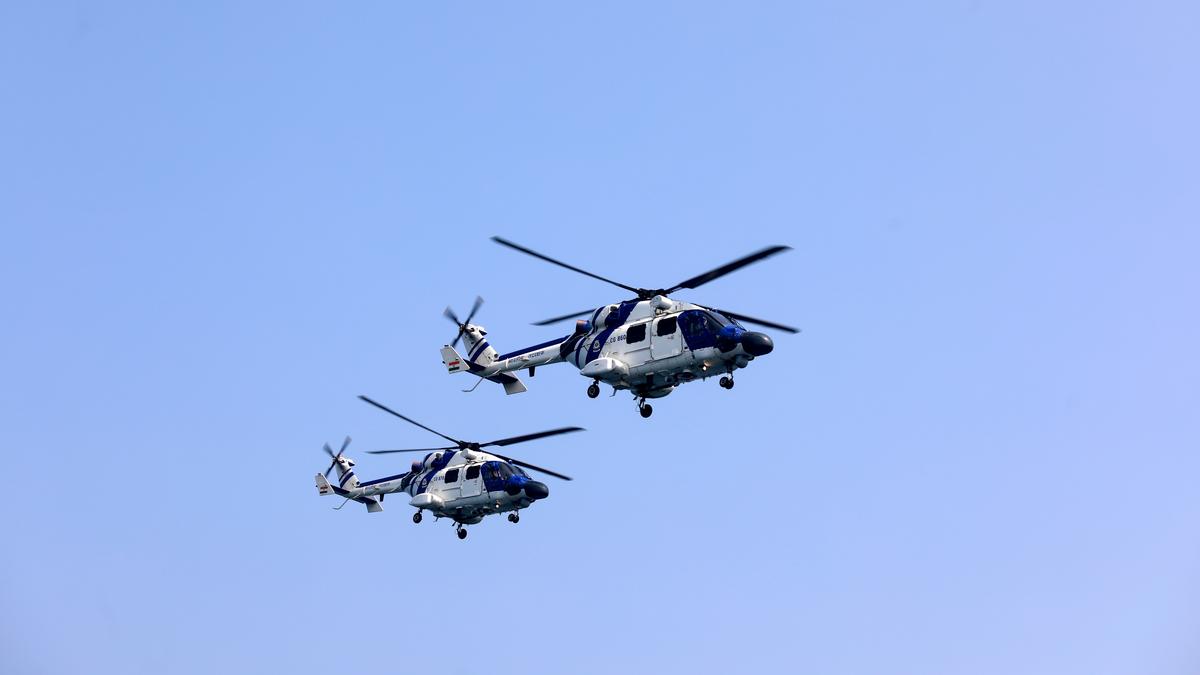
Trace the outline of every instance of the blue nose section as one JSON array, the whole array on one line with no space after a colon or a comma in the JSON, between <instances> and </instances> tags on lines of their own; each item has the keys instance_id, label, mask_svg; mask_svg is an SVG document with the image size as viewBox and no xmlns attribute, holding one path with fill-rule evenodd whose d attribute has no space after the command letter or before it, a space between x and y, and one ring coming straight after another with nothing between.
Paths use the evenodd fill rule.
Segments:
<instances>
[{"instance_id":1,"label":"blue nose section","mask_svg":"<svg viewBox=\"0 0 1200 675\"><path fill-rule=\"evenodd\" d=\"M527 497L531 500L546 499L549 494L548 486L543 483L536 481L528 481L524 486L524 490Z\"/></svg>"},{"instance_id":2,"label":"blue nose section","mask_svg":"<svg viewBox=\"0 0 1200 675\"><path fill-rule=\"evenodd\" d=\"M756 357L768 354L773 350L773 342L769 336L765 334L756 332L747 332L741 335L741 344L745 351L751 355Z\"/></svg>"},{"instance_id":3,"label":"blue nose section","mask_svg":"<svg viewBox=\"0 0 1200 675\"><path fill-rule=\"evenodd\" d=\"M745 330L737 326L731 325L725 325L716 333L716 345L723 354L734 350L741 341L746 332Z\"/></svg>"},{"instance_id":4,"label":"blue nose section","mask_svg":"<svg viewBox=\"0 0 1200 675\"><path fill-rule=\"evenodd\" d=\"M519 494L526 483L530 480L522 476L514 475L508 478L504 485L505 492L511 496L515 496Z\"/></svg>"}]
</instances>

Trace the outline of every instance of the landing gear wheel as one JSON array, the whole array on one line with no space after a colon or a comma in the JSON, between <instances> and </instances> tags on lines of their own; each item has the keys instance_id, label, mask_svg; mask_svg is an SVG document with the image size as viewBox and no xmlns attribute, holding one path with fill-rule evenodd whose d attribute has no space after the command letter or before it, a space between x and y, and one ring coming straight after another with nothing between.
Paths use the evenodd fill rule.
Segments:
<instances>
[{"instance_id":1,"label":"landing gear wheel","mask_svg":"<svg viewBox=\"0 0 1200 675\"><path fill-rule=\"evenodd\" d=\"M512 513L507 516L510 523L517 523L521 520L517 513Z\"/></svg>"},{"instance_id":2,"label":"landing gear wheel","mask_svg":"<svg viewBox=\"0 0 1200 675\"><path fill-rule=\"evenodd\" d=\"M651 405L647 404L641 404L639 411L643 418L648 418L653 414L653 409Z\"/></svg>"},{"instance_id":3,"label":"landing gear wheel","mask_svg":"<svg viewBox=\"0 0 1200 675\"><path fill-rule=\"evenodd\" d=\"M457 530L457 535L460 540L467 538L467 529L460 527Z\"/></svg>"},{"instance_id":4,"label":"landing gear wheel","mask_svg":"<svg viewBox=\"0 0 1200 675\"><path fill-rule=\"evenodd\" d=\"M598 397L600 393L600 389L597 383L593 383L588 387L587 392L588 397L593 399Z\"/></svg>"},{"instance_id":5,"label":"landing gear wheel","mask_svg":"<svg viewBox=\"0 0 1200 675\"><path fill-rule=\"evenodd\" d=\"M419 524L422 520L423 517L421 512L419 511L412 515L412 520L415 524Z\"/></svg>"},{"instance_id":6,"label":"landing gear wheel","mask_svg":"<svg viewBox=\"0 0 1200 675\"><path fill-rule=\"evenodd\" d=\"M723 376L719 381L720 386L727 389L732 389L734 386L734 381L732 377L727 376Z\"/></svg>"}]
</instances>

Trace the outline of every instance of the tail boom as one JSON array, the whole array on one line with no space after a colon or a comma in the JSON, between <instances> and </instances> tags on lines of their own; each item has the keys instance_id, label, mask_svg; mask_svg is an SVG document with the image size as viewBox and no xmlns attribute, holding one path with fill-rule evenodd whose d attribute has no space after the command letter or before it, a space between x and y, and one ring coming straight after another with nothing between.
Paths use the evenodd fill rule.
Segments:
<instances>
[{"instance_id":1,"label":"tail boom","mask_svg":"<svg viewBox=\"0 0 1200 675\"><path fill-rule=\"evenodd\" d=\"M521 379L510 373L562 361L559 346L571 336L566 336L507 354L496 356L489 353L483 362L466 358L459 354L452 346L446 345L441 350L442 361L449 373L468 372L477 376L503 385L507 395L528 391ZM495 351L490 349L483 350L489 352Z\"/></svg>"}]
</instances>

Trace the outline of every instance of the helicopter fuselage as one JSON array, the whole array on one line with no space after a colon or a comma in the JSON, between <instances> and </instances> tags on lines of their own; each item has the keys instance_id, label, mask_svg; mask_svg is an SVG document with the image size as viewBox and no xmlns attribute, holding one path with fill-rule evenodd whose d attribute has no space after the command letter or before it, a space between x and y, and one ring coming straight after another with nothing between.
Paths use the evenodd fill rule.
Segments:
<instances>
[{"instance_id":1,"label":"helicopter fuselage","mask_svg":"<svg viewBox=\"0 0 1200 675\"><path fill-rule=\"evenodd\" d=\"M334 487L317 474L317 486L320 494L335 493L348 499L378 506L384 495L405 492L411 497L409 504L436 517L448 517L461 524L477 524L487 515L526 508L535 501L549 496L549 489L544 483L530 479L521 468L485 452L469 450L447 450L428 454L424 459L415 461L411 471L393 476L361 482L353 475L353 460L340 456L336 462L339 484Z\"/></svg>"},{"instance_id":2,"label":"helicopter fuselage","mask_svg":"<svg viewBox=\"0 0 1200 675\"><path fill-rule=\"evenodd\" d=\"M589 319L578 321L574 334L507 354L496 354L488 347L482 327L468 325L463 334L468 355L464 360L452 351L443 359L450 372L468 371L485 379L562 361L575 366L584 377L611 385L615 390L630 390L638 397L655 398L665 396L682 383L728 373L747 366L755 357L769 353L774 345L766 334L748 331L735 320L708 308L659 295L647 300L632 300L596 309Z\"/></svg>"}]
</instances>

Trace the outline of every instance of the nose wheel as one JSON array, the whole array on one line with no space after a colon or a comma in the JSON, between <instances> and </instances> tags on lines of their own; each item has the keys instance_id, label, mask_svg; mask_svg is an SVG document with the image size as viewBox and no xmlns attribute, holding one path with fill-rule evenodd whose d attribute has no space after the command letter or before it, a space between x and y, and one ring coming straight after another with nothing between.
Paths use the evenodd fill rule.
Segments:
<instances>
[{"instance_id":1,"label":"nose wheel","mask_svg":"<svg viewBox=\"0 0 1200 675\"><path fill-rule=\"evenodd\" d=\"M457 527L457 535L460 540L467 538L467 530L459 524Z\"/></svg>"},{"instance_id":2,"label":"nose wheel","mask_svg":"<svg viewBox=\"0 0 1200 675\"><path fill-rule=\"evenodd\" d=\"M719 385L723 388L728 389L732 389L734 386L734 379L730 376L722 376L719 381Z\"/></svg>"},{"instance_id":3,"label":"nose wheel","mask_svg":"<svg viewBox=\"0 0 1200 675\"><path fill-rule=\"evenodd\" d=\"M422 522L423 517L421 511L418 511L412 515L412 521L416 524Z\"/></svg>"},{"instance_id":4,"label":"nose wheel","mask_svg":"<svg viewBox=\"0 0 1200 675\"><path fill-rule=\"evenodd\" d=\"M600 393L600 389L597 383L594 382L588 387L587 392L588 397L594 399L598 397Z\"/></svg>"},{"instance_id":5,"label":"nose wheel","mask_svg":"<svg viewBox=\"0 0 1200 675\"><path fill-rule=\"evenodd\" d=\"M520 517L516 512L509 514L507 518L508 518L509 522L516 524L520 521Z\"/></svg>"}]
</instances>

